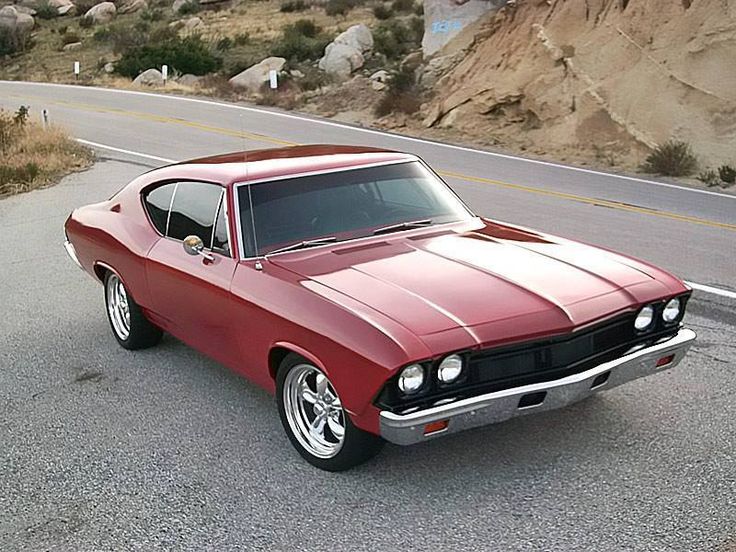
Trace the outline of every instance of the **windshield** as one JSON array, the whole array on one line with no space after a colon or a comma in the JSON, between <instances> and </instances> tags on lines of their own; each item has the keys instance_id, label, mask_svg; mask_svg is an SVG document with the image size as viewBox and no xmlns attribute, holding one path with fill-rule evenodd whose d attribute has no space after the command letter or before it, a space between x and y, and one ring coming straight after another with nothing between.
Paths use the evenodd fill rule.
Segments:
<instances>
[{"instance_id":1,"label":"windshield","mask_svg":"<svg viewBox=\"0 0 736 552\"><path fill-rule=\"evenodd\" d=\"M321 238L339 241L436 224L466 220L473 216L442 180L419 162L408 162L292 178L240 186L238 190L242 232L247 257L263 255L278 249L314 245L300 243ZM326 242L318 240L317 245Z\"/></svg>"}]
</instances>

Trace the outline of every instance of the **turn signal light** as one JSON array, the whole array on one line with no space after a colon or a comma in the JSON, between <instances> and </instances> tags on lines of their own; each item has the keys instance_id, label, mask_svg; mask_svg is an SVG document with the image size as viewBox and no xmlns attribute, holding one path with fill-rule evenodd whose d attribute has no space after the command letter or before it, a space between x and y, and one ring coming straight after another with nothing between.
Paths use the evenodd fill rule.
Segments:
<instances>
[{"instance_id":1,"label":"turn signal light","mask_svg":"<svg viewBox=\"0 0 736 552\"><path fill-rule=\"evenodd\" d=\"M659 359L656 364L657 367L662 367L667 365L671 363L674 359L675 354L671 354L671 355L666 356Z\"/></svg>"},{"instance_id":2,"label":"turn signal light","mask_svg":"<svg viewBox=\"0 0 736 552\"><path fill-rule=\"evenodd\" d=\"M442 421L437 421L426 424L424 428L424 434L425 436L429 435L443 431L447 428L449 424L449 420L440 420Z\"/></svg>"}]
</instances>

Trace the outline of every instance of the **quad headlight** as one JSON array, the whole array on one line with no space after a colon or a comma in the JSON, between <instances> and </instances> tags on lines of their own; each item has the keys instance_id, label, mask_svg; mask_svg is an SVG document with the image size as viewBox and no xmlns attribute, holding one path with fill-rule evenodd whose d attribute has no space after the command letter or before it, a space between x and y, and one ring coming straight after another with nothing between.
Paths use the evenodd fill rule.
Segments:
<instances>
[{"instance_id":1,"label":"quad headlight","mask_svg":"<svg viewBox=\"0 0 736 552\"><path fill-rule=\"evenodd\" d=\"M681 314L682 308L682 301L678 298L674 298L667 302L662 312L662 317L663 321L667 324L671 324L678 320Z\"/></svg>"},{"instance_id":2,"label":"quad headlight","mask_svg":"<svg viewBox=\"0 0 736 552\"><path fill-rule=\"evenodd\" d=\"M636 331L642 331L647 330L652 324L654 320L654 309L652 305L645 305L639 312L635 319L634 324Z\"/></svg>"},{"instance_id":3,"label":"quad headlight","mask_svg":"<svg viewBox=\"0 0 736 552\"><path fill-rule=\"evenodd\" d=\"M437 370L437 376L441 383L451 383L458 379L462 372L463 368L463 360L461 356L456 354L452 354L444 358L440 363Z\"/></svg>"},{"instance_id":4,"label":"quad headlight","mask_svg":"<svg viewBox=\"0 0 736 552\"><path fill-rule=\"evenodd\" d=\"M398 383L398 387L403 393L408 395L413 394L420 390L420 389L424 383L425 375L425 370L420 364L412 364L403 369L399 376Z\"/></svg>"}]
</instances>

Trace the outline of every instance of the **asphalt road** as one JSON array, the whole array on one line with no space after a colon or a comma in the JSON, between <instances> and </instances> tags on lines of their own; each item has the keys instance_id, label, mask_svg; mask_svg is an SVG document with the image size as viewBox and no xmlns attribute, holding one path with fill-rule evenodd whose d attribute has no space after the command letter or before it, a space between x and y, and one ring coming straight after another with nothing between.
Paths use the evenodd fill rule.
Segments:
<instances>
[{"instance_id":1,"label":"asphalt road","mask_svg":"<svg viewBox=\"0 0 736 552\"><path fill-rule=\"evenodd\" d=\"M0 550L155 550L736 550L736 364L732 359L736 334L736 300L696 291L686 322L700 334L691 355L676 370L627 385L564 410L524 418L408 448L390 446L373 462L345 474L325 474L302 462L283 434L270 396L168 336L158 348L132 354L116 346L103 313L102 288L71 265L61 247L61 225L72 207L105 198L139 173L159 163L139 156L101 151L101 160L92 170L69 177L57 186L0 201L0 430ZM274 141L367 143L418 152L441 171L463 174L449 181L477 212L618 249L661 263L689 280L733 290L735 199L455 149L261 112L239 110L211 104L91 90L0 83L0 107L30 104L36 113L43 106L81 138L164 158L184 158L217 151L272 145Z\"/></svg>"}]
</instances>

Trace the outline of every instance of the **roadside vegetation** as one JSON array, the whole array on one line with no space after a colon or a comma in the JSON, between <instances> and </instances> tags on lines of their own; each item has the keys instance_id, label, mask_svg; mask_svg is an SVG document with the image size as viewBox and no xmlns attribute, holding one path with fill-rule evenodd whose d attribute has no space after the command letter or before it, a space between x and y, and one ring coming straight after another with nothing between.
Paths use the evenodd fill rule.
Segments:
<instances>
[{"instance_id":1,"label":"roadside vegetation","mask_svg":"<svg viewBox=\"0 0 736 552\"><path fill-rule=\"evenodd\" d=\"M94 158L92 152L72 139L61 129L54 127L45 129L39 124L30 121L29 117L30 113L27 107L22 106L13 114L0 109L0 197L16 194L47 185L67 174L88 167Z\"/></svg>"}]
</instances>

